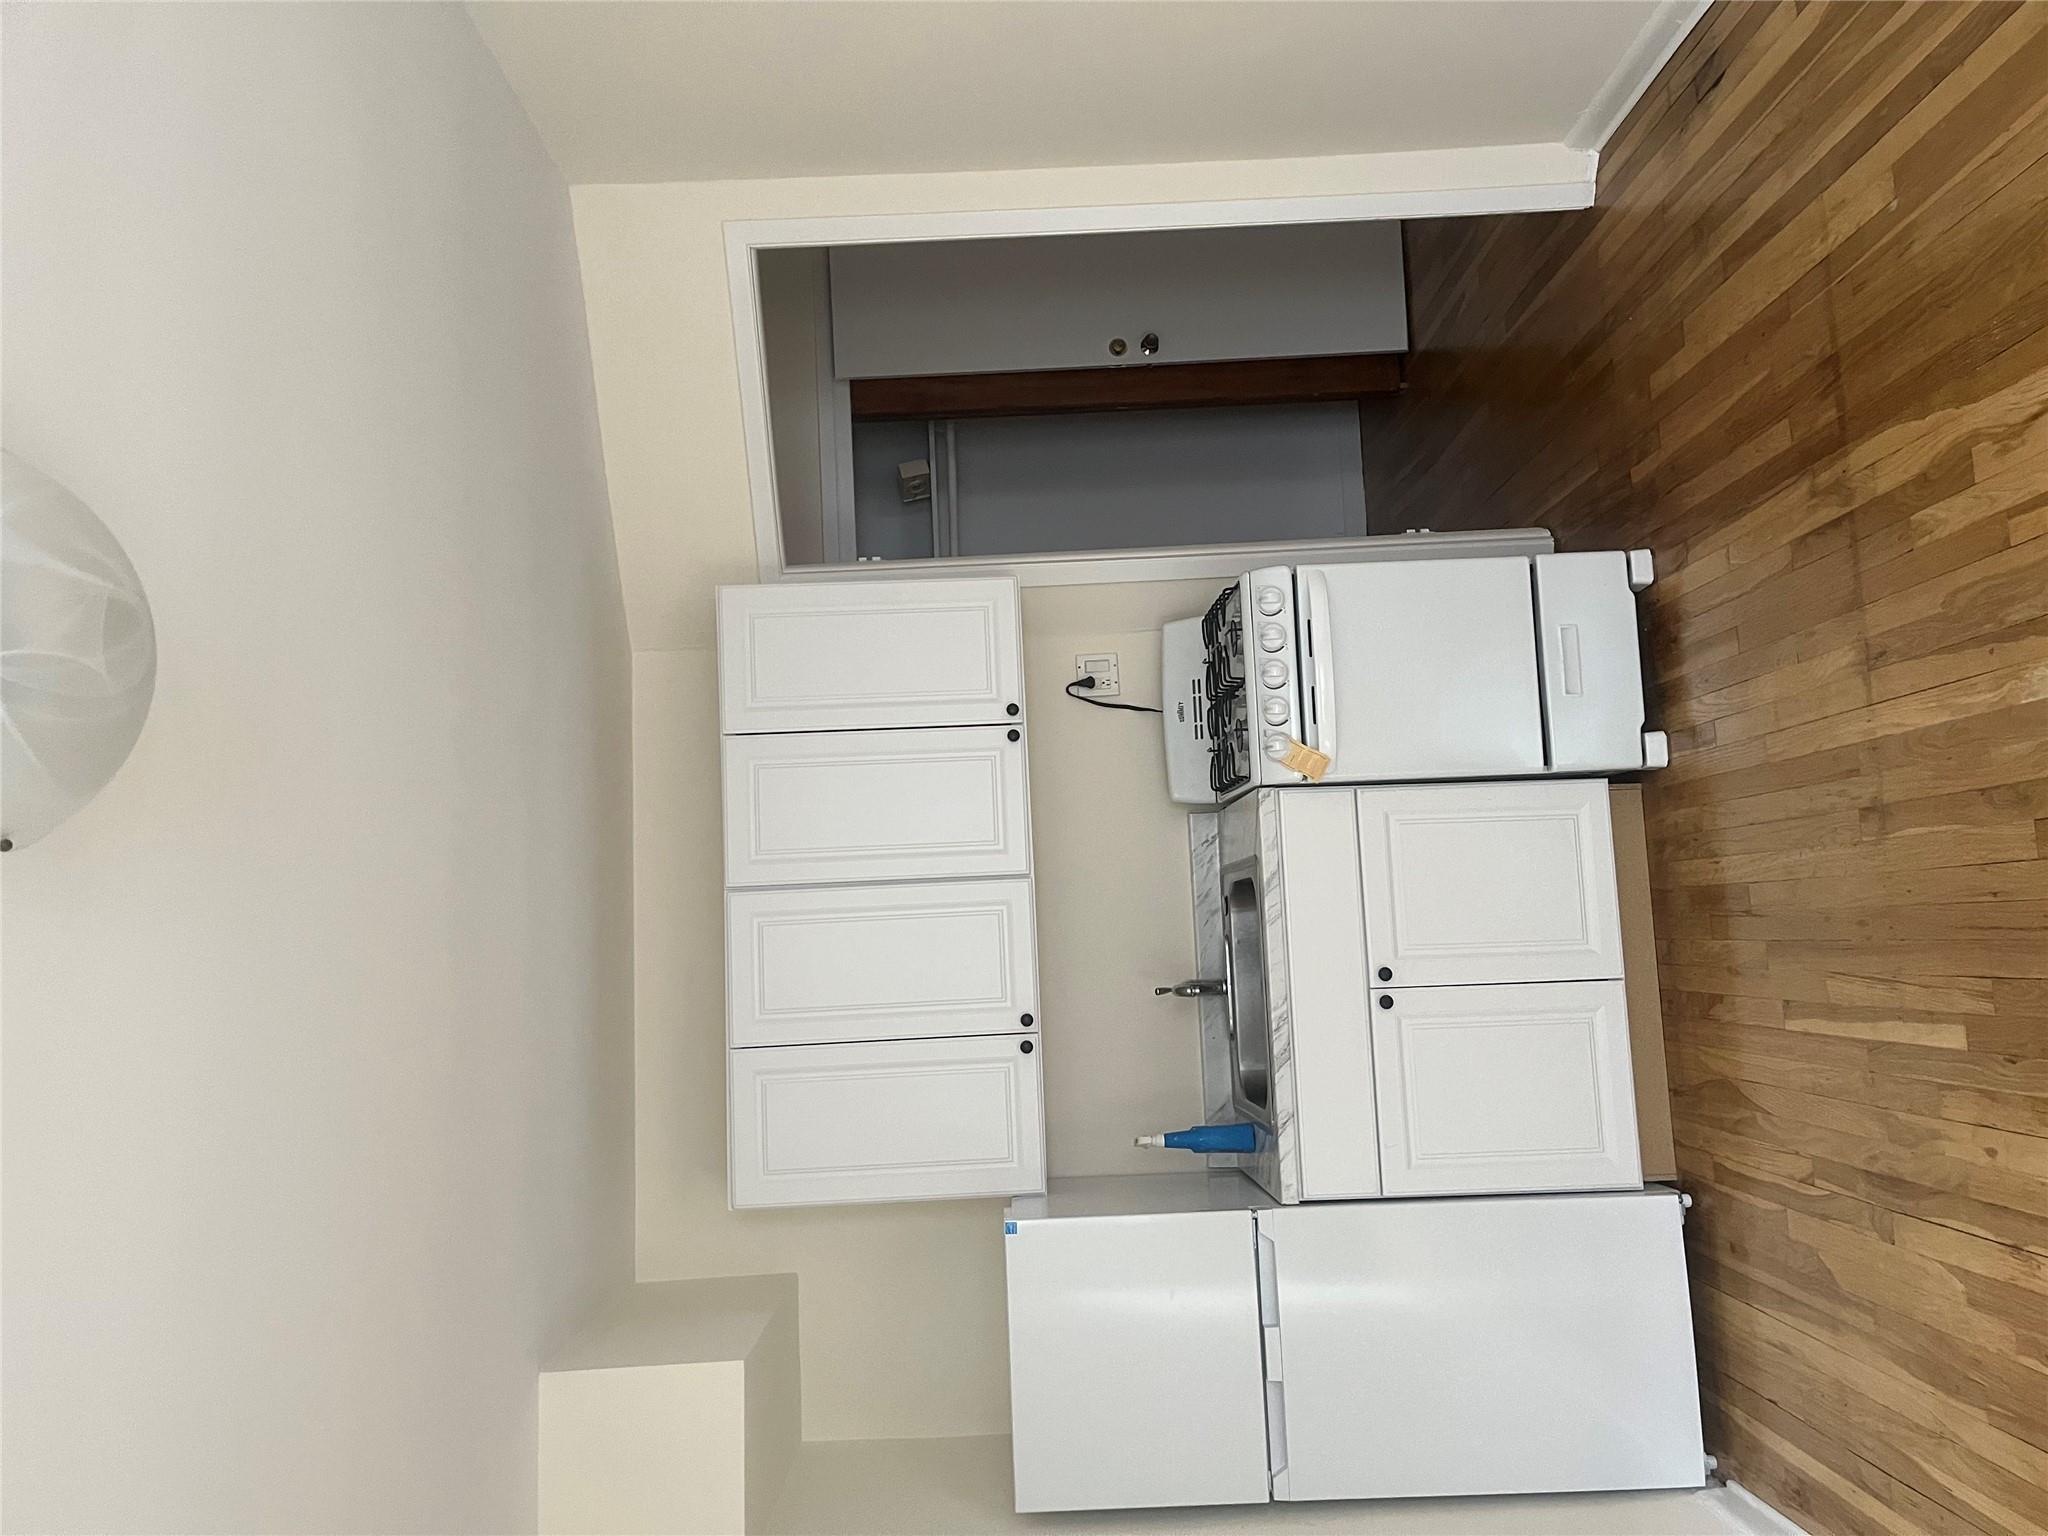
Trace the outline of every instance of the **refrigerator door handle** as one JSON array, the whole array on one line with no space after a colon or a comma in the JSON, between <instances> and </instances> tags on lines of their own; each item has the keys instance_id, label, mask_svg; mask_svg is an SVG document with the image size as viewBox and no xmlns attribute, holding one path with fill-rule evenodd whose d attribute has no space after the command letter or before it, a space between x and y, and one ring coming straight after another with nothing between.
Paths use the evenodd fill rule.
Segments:
<instances>
[{"instance_id":1,"label":"refrigerator door handle","mask_svg":"<svg viewBox=\"0 0 2048 1536\"><path fill-rule=\"evenodd\" d=\"M1267 1442L1269 1472L1274 1498L1287 1498L1287 1477L1288 1455L1283 1386L1278 1382L1268 1382L1266 1386Z\"/></svg>"},{"instance_id":2,"label":"refrigerator door handle","mask_svg":"<svg viewBox=\"0 0 2048 1536\"><path fill-rule=\"evenodd\" d=\"M1315 739L1309 744L1334 762L1338 752L1335 691L1330 662L1334 649L1332 629L1333 617L1327 578L1322 570L1312 567L1303 570L1301 584L1305 613L1304 638L1312 670L1306 682L1311 692Z\"/></svg>"},{"instance_id":3,"label":"refrigerator door handle","mask_svg":"<svg viewBox=\"0 0 2048 1536\"><path fill-rule=\"evenodd\" d=\"M1288 1443L1286 1426L1284 1370L1280 1339L1277 1285L1277 1252L1274 1238L1258 1230L1255 1239L1255 1262L1262 1341L1269 1478L1272 1497L1283 1500L1288 1497Z\"/></svg>"},{"instance_id":4,"label":"refrigerator door handle","mask_svg":"<svg viewBox=\"0 0 2048 1536\"><path fill-rule=\"evenodd\" d=\"M1581 697L1585 694L1583 661L1578 624L1566 623L1558 627L1558 652L1561 664L1561 678L1563 691L1567 696Z\"/></svg>"}]
</instances>

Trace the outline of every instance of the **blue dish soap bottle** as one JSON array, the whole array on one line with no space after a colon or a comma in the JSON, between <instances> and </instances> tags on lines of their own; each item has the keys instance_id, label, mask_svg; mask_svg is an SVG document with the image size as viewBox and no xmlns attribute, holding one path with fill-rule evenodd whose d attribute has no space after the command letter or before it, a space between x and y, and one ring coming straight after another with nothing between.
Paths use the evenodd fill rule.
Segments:
<instances>
[{"instance_id":1,"label":"blue dish soap bottle","mask_svg":"<svg viewBox=\"0 0 2048 1536\"><path fill-rule=\"evenodd\" d=\"M1134 1146L1179 1149L1200 1153L1250 1153L1256 1150L1257 1127L1247 1121L1228 1124L1198 1126L1183 1130L1134 1138Z\"/></svg>"}]
</instances>

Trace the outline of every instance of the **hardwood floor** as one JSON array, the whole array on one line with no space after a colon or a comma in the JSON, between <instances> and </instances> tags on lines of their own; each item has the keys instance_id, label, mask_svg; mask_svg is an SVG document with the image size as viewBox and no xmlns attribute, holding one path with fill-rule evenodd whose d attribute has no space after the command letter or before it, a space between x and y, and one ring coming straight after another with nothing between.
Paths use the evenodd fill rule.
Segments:
<instances>
[{"instance_id":1,"label":"hardwood floor","mask_svg":"<svg viewBox=\"0 0 2048 1536\"><path fill-rule=\"evenodd\" d=\"M1376 413L1368 465L1377 527L1548 524L1566 547L1653 546L1649 649L1675 761L1645 784L1681 1174L1699 1198L1690 1227L1710 1438L1728 1471L1815 1531L2011 1532L2048 1530L2048 266L2048 5L1720 5L1710 12L1607 148L1594 211L1411 226L1414 345L1410 393Z\"/></svg>"}]
</instances>

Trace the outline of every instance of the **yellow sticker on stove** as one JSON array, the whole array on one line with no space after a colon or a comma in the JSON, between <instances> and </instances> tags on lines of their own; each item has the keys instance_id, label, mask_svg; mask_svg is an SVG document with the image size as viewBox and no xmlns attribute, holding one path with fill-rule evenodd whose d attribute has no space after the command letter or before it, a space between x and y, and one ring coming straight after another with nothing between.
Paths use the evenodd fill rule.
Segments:
<instances>
[{"instance_id":1,"label":"yellow sticker on stove","mask_svg":"<svg viewBox=\"0 0 2048 1536\"><path fill-rule=\"evenodd\" d=\"M1292 738L1287 738L1287 751L1278 760L1282 766L1299 773L1312 782L1320 781L1331 767L1331 757Z\"/></svg>"}]
</instances>

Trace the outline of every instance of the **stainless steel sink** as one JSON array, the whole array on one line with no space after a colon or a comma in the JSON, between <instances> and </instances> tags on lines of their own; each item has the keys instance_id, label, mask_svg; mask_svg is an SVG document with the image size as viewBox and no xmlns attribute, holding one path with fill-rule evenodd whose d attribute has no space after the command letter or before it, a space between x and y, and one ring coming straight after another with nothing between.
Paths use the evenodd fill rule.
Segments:
<instances>
[{"instance_id":1,"label":"stainless steel sink","mask_svg":"<svg viewBox=\"0 0 2048 1536\"><path fill-rule=\"evenodd\" d=\"M1267 1005L1264 934L1256 869L1225 872L1225 946L1228 1029L1234 1086L1239 1107L1261 1121L1270 1121L1271 1045Z\"/></svg>"}]
</instances>

